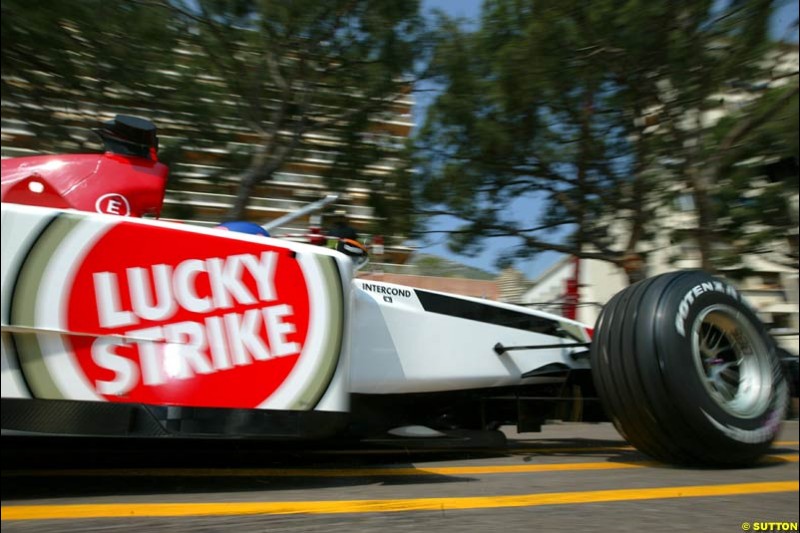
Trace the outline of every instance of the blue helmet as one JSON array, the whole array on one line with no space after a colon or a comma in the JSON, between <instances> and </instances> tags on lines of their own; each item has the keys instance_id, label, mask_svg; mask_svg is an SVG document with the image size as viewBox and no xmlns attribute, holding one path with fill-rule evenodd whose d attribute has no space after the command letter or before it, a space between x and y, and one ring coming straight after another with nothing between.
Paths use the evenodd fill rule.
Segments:
<instances>
[{"instance_id":1,"label":"blue helmet","mask_svg":"<svg viewBox=\"0 0 800 533\"><path fill-rule=\"evenodd\" d=\"M243 233L268 237L270 236L269 232L259 225L253 222L245 221L228 221L217 226L217 229L223 229Z\"/></svg>"}]
</instances>

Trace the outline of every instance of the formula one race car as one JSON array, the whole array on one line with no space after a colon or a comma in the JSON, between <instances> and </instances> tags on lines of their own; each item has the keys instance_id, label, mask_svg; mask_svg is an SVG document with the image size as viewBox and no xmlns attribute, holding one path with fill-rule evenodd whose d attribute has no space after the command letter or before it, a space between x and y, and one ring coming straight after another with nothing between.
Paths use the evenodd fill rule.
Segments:
<instances>
[{"instance_id":1,"label":"formula one race car","mask_svg":"<svg viewBox=\"0 0 800 533\"><path fill-rule=\"evenodd\" d=\"M784 416L790 390L773 342L749 306L730 284L699 271L676 272L645 280L620 292L606 305L595 328L559 316L507 304L355 278L353 258L332 248L250 234L142 218L160 214L168 169L157 160L155 127L146 120L119 116L99 130L108 150L104 154L31 157L2 160L2 434L210 438L319 439L345 434L364 436L424 428L428 435L443 435L454 429L484 430L515 422L522 431L536 430L548 419L567 416L593 421L605 416L602 408L631 444L661 461L684 464L742 465L754 462L770 447Z\"/></svg>"}]
</instances>

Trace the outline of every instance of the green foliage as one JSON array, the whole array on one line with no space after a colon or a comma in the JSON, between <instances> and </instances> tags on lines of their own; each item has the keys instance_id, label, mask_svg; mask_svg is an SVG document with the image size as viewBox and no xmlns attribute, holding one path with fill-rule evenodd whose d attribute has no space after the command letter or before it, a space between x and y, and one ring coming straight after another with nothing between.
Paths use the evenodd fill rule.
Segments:
<instances>
[{"instance_id":1,"label":"green foliage","mask_svg":"<svg viewBox=\"0 0 800 533\"><path fill-rule=\"evenodd\" d=\"M774 260L785 258L787 264L796 266L798 249L797 237L798 219L796 203L792 205L790 198L796 198L800 184L798 178L798 98L795 87L789 86L766 91L763 96L717 125L714 134L723 139L746 118L761 115L779 103L780 109L770 120L753 129L746 141L728 151L720 170L717 201L714 205L717 233L729 245L718 251L718 260L737 265L741 255L747 253L767 254ZM780 103L781 98L787 98L786 103Z\"/></svg>"},{"instance_id":2,"label":"green foliage","mask_svg":"<svg viewBox=\"0 0 800 533\"><path fill-rule=\"evenodd\" d=\"M236 179L238 199L230 218L242 218L255 188L310 150L326 151L335 164L326 174L330 188L341 189L352 179L369 179L376 164L399 152L398 147L376 143L373 138L380 114L389 111L409 88L422 28L417 1L337 0L323 2L307 0L133 0L90 0L66 3L49 0L32 5L18 0L2 1L2 66L4 119L15 118L34 130L36 151L59 151L83 148L84 140L76 133L101 118L123 113L150 117L159 127L163 159L175 169L200 162L208 180L222 187ZM379 195L385 213L395 199L402 205L404 192L398 189L396 193ZM78 143L63 143L72 135Z\"/></svg>"},{"instance_id":3,"label":"green foliage","mask_svg":"<svg viewBox=\"0 0 800 533\"><path fill-rule=\"evenodd\" d=\"M650 2L645 0L556 1L486 0L479 29L469 30L446 18L441 21L432 68L444 93L434 101L416 141L417 157L424 163L416 193L429 214L447 214L463 221L450 240L452 249L468 253L479 249L486 237L511 236L518 244L506 256L523 257L549 249L622 264L626 254L647 254L652 236L672 228L661 226L675 196L686 190L695 196L699 223L688 235L701 241L701 249L709 254L721 246L709 246L717 232L712 205L721 201L721 159L731 155L732 147L713 135L714 123L707 120L708 113L717 108L720 95L764 79L772 65L765 65L765 53L774 46L767 39L767 26L774 5L768 0ZM787 151L775 145L773 128L793 132L796 150L796 111L793 125L788 117L779 127L769 122L751 148L764 156ZM542 206L537 214L520 210L523 198ZM737 117L737 127L754 114Z\"/></svg>"},{"instance_id":4,"label":"green foliage","mask_svg":"<svg viewBox=\"0 0 800 533\"><path fill-rule=\"evenodd\" d=\"M123 107L173 102L174 89L157 82L164 77L156 71L166 66L160 50L170 50L176 46L176 36L165 20L152 10L145 10L128 3L91 0L79 3L39 2L34 9L28 1L4 0L2 6L2 83L3 100L12 104L4 110L4 119L17 116L35 130L39 150L55 151L83 117L101 112L111 116ZM50 116L54 101L61 110L54 118ZM77 137L75 141L80 146L85 140Z\"/></svg>"},{"instance_id":5,"label":"green foliage","mask_svg":"<svg viewBox=\"0 0 800 533\"><path fill-rule=\"evenodd\" d=\"M170 11L193 44L204 53L210 70L235 100L239 120L256 136L258 146L242 178L231 218L241 218L254 187L259 183L268 180L296 154L320 149L319 139L311 139L312 133L333 136L324 149L334 156L334 165L326 174L330 186L336 190L352 179L366 179L369 167L392 154L364 134L374 129L373 120L386 111L399 99L410 82L406 79L418 54L418 28L422 27L416 2L394 2L386 0L334 1L329 2L270 0L259 2L187 1L169 3Z\"/></svg>"}]
</instances>

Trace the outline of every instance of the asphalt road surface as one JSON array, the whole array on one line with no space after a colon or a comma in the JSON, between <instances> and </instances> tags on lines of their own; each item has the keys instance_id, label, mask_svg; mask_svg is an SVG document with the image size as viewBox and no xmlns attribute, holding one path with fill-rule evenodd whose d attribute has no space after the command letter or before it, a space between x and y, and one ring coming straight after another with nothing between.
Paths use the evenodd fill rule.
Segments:
<instances>
[{"instance_id":1,"label":"asphalt road surface","mask_svg":"<svg viewBox=\"0 0 800 533\"><path fill-rule=\"evenodd\" d=\"M400 532L623 531L798 531L798 422L787 422L770 455L756 468L727 470L675 468L654 463L628 446L609 424L552 424L541 433L519 435L507 430L508 439L428 441L390 449L387 442L375 441L353 447L273 446L251 443L134 443L123 441L50 441L2 438L2 533L82 531L257 532Z\"/></svg>"}]
</instances>

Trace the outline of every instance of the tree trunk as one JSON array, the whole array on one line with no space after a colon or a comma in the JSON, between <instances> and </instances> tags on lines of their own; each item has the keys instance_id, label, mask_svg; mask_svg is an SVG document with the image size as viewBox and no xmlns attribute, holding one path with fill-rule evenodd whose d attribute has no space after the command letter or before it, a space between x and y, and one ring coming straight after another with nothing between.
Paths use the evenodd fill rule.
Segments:
<instances>
[{"instance_id":1,"label":"tree trunk","mask_svg":"<svg viewBox=\"0 0 800 533\"><path fill-rule=\"evenodd\" d=\"M692 170L690 176L697 220L694 237L699 251L702 269L708 272L714 272L712 257L713 231L713 217L711 200L709 194L708 181L702 172Z\"/></svg>"},{"instance_id":2,"label":"tree trunk","mask_svg":"<svg viewBox=\"0 0 800 533\"><path fill-rule=\"evenodd\" d=\"M263 143L253 157L250 167L243 176L237 190L237 194L233 205L226 217L227 220L246 220L246 210L255 187L260 183L270 180L272 176L285 162L298 142L294 139L291 146L276 149L272 144Z\"/></svg>"},{"instance_id":3,"label":"tree trunk","mask_svg":"<svg viewBox=\"0 0 800 533\"><path fill-rule=\"evenodd\" d=\"M283 164L285 157L279 157L269 161L266 165L259 167L253 167L243 176L238 188L236 197L233 205L226 217L227 220L246 220L246 209L256 186L261 183L270 180L272 176Z\"/></svg>"},{"instance_id":4,"label":"tree trunk","mask_svg":"<svg viewBox=\"0 0 800 533\"><path fill-rule=\"evenodd\" d=\"M245 214L247 206L251 197L256 184L263 180L261 174L258 169L252 169L244 175L237 189L237 192L233 206L226 215L226 220L246 220Z\"/></svg>"},{"instance_id":5,"label":"tree trunk","mask_svg":"<svg viewBox=\"0 0 800 533\"><path fill-rule=\"evenodd\" d=\"M647 278L646 262L641 254L634 252L630 252L625 255L621 261L621 265L627 276L629 285L636 283Z\"/></svg>"}]
</instances>

